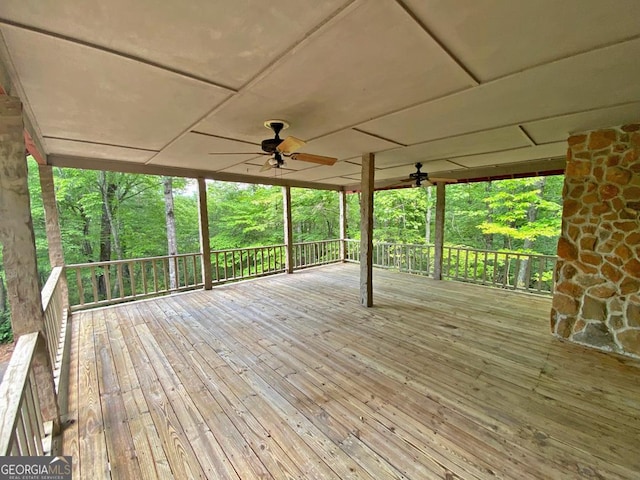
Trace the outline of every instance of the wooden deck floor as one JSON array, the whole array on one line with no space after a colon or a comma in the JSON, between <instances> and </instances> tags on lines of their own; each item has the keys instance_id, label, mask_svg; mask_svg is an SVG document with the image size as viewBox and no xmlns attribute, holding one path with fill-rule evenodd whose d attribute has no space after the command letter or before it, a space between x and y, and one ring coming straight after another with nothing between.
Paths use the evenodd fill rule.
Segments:
<instances>
[{"instance_id":1,"label":"wooden deck floor","mask_svg":"<svg viewBox=\"0 0 640 480\"><path fill-rule=\"evenodd\" d=\"M375 270L375 308L368 309L358 306L358 265L335 265L238 284L74 314L69 424L63 435L63 453L74 457L74 479L111 478L311 479L315 478L374 479L530 479L640 479L640 364L634 361L559 342L548 334L549 299Z\"/></svg>"}]
</instances>

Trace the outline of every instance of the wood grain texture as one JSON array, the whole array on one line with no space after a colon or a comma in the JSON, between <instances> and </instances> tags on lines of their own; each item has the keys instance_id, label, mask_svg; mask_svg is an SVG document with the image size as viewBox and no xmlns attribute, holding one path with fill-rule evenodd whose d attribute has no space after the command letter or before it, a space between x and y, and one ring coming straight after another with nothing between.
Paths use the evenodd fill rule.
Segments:
<instances>
[{"instance_id":1,"label":"wood grain texture","mask_svg":"<svg viewBox=\"0 0 640 480\"><path fill-rule=\"evenodd\" d=\"M202 254L201 260L203 280L204 290L210 290L212 287L212 273L211 258L210 235L208 215L207 198L206 183L205 179L201 177L197 179L198 185L199 226L199 235Z\"/></svg>"},{"instance_id":2,"label":"wood grain texture","mask_svg":"<svg viewBox=\"0 0 640 480\"><path fill-rule=\"evenodd\" d=\"M362 154L361 175L360 218L360 301L363 306L369 307L373 306L373 278L372 274L373 256L373 226L374 192L375 158L373 153Z\"/></svg>"},{"instance_id":3,"label":"wood grain texture","mask_svg":"<svg viewBox=\"0 0 640 480\"><path fill-rule=\"evenodd\" d=\"M443 253L444 241L445 206L446 198L446 182L437 182L436 187L436 216L435 220L434 257L434 271L433 276L435 280L442 280Z\"/></svg>"},{"instance_id":4,"label":"wood grain texture","mask_svg":"<svg viewBox=\"0 0 640 480\"><path fill-rule=\"evenodd\" d=\"M72 366L69 404L80 421L64 430L63 453L74 452L75 478L130 478L353 479L536 479L636 479L640 464L637 447L640 436L640 362L557 341L546 330L551 299L504 290L375 270L376 307L360 309L358 265L337 264L216 287L211 290L186 293L75 314L73 321ZM102 468L107 460L112 470Z\"/></svg>"},{"instance_id":5,"label":"wood grain texture","mask_svg":"<svg viewBox=\"0 0 640 480\"><path fill-rule=\"evenodd\" d=\"M285 273L292 274L294 269L293 252L293 233L292 214L291 193L291 189L287 186L282 186L283 213L284 243L285 245Z\"/></svg>"}]
</instances>

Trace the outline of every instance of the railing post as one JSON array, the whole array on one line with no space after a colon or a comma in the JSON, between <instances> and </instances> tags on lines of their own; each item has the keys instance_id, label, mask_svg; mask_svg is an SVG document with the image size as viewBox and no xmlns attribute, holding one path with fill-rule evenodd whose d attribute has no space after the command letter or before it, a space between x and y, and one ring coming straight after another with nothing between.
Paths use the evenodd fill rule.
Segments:
<instances>
[{"instance_id":1,"label":"railing post","mask_svg":"<svg viewBox=\"0 0 640 480\"><path fill-rule=\"evenodd\" d=\"M22 105L18 98L0 95L0 181L0 242L3 247L3 261L7 279L8 298L12 314L12 328L16 337L22 334L40 331L44 334L44 324L39 285L34 235L27 178L27 165L25 157L25 146L23 134Z\"/></svg>"},{"instance_id":2,"label":"railing post","mask_svg":"<svg viewBox=\"0 0 640 480\"><path fill-rule=\"evenodd\" d=\"M52 167L48 165L39 165L39 174L41 189L41 193L44 209L49 258L51 267L64 267L64 255L62 246L57 205L55 194L55 190ZM59 280L63 304L63 309L68 309L69 305L68 288L66 274L64 270Z\"/></svg>"},{"instance_id":3,"label":"railing post","mask_svg":"<svg viewBox=\"0 0 640 480\"><path fill-rule=\"evenodd\" d=\"M7 96L0 96L0 178L0 242L3 247L3 261L8 280L8 297L12 314L12 328L15 337L28 333L39 332L43 338L38 349L39 353L34 360L34 370L43 408L48 420L54 421L54 432L59 427L59 417L52 368L49 361L49 352L44 337L46 333L38 275L34 235L30 207L23 129L22 106L18 98Z\"/></svg>"},{"instance_id":4,"label":"railing post","mask_svg":"<svg viewBox=\"0 0 640 480\"><path fill-rule=\"evenodd\" d=\"M362 155L361 177L361 195L360 214L361 234L360 247L361 245L360 260L360 298L361 304L367 307L373 306L373 283L372 279L373 271L373 212L374 190L374 171L375 158L373 153L367 153Z\"/></svg>"},{"instance_id":5,"label":"railing post","mask_svg":"<svg viewBox=\"0 0 640 480\"><path fill-rule=\"evenodd\" d=\"M197 179L198 185L199 221L199 231L202 256L202 270L204 289L207 290L212 290L212 279L211 256L207 201L206 192L206 183L204 178L200 177Z\"/></svg>"},{"instance_id":6,"label":"railing post","mask_svg":"<svg viewBox=\"0 0 640 480\"><path fill-rule=\"evenodd\" d=\"M284 230L285 256L285 272L289 274L293 273L294 268L293 255L293 232L291 210L291 191L289 186L282 186L283 208Z\"/></svg>"},{"instance_id":7,"label":"railing post","mask_svg":"<svg viewBox=\"0 0 640 480\"><path fill-rule=\"evenodd\" d=\"M339 224L340 232L340 240L339 244L340 250L340 260L345 263L347 255L347 244L346 240L347 236L347 201L346 192L342 189L339 193L339 209L340 220L339 218L340 226Z\"/></svg>"},{"instance_id":8,"label":"railing post","mask_svg":"<svg viewBox=\"0 0 640 480\"><path fill-rule=\"evenodd\" d=\"M442 280L442 266L444 237L444 224L445 202L445 182L436 182L436 203L435 236L434 270L433 276L435 280Z\"/></svg>"}]
</instances>

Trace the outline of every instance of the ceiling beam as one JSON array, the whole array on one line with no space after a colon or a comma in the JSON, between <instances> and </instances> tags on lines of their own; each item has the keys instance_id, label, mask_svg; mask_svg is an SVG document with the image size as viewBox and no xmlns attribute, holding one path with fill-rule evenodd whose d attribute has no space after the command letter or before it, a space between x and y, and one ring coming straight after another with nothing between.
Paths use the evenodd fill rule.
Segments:
<instances>
[{"instance_id":1,"label":"ceiling beam","mask_svg":"<svg viewBox=\"0 0 640 480\"><path fill-rule=\"evenodd\" d=\"M328 190L339 191L343 189L341 186L290 179L279 177L262 177L223 172L216 172L194 169L157 165L147 165L142 163L124 162L120 161L52 154L47 157L50 165L61 167L140 174L192 178L204 178L214 180L231 182L307 188L321 190Z\"/></svg>"},{"instance_id":2,"label":"ceiling beam","mask_svg":"<svg viewBox=\"0 0 640 480\"><path fill-rule=\"evenodd\" d=\"M564 170L566 165L566 157L561 157L542 159L523 162L459 170L448 171L428 172L434 177L446 176L451 178L457 180L457 183L467 183L514 178L522 178L564 174ZM394 181L394 179L383 179L375 182L374 190L387 190L399 188L407 188L407 186L390 187L389 183ZM360 184L355 183L353 184L344 186L344 190L350 193L358 192L360 188ZM399 181L406 177L399 177Z\"/></svg>"}]
</instances>

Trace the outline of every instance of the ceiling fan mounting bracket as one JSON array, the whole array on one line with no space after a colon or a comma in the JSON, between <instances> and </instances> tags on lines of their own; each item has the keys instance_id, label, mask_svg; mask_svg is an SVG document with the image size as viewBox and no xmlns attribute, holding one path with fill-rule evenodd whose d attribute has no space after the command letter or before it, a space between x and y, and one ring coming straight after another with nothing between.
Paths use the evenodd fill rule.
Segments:
<instances>
[{"instance_id":1,"label":"ceiling fan mounting bracket","mask_svg":"<svg viewBox=\"0 0 640 480\"><path fill-rule=\"evenodd\" d=\"M280 131L287 129L290 126L289 123L283 120L275 119L271 119L264 122L264 126L269 129L274 131L277 135Z\"/></svg>"},{"instance_id":2,"label":"ceiling fan mounting bracket","mask_svg":"<svg viewBox=\"0 0 640 480\"><path fill-rule=\"evenodd\" d=\"M261 147L264 152L272 154L277 152L277 148L282 142L278 134L283 130L289 127L289 123L283 120L276 120L272 119L264 122L264 127L271 129L275 133L275 137L271 139L266 139L261 142Z\"/></svg>"}]
</instances>

